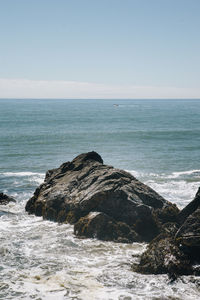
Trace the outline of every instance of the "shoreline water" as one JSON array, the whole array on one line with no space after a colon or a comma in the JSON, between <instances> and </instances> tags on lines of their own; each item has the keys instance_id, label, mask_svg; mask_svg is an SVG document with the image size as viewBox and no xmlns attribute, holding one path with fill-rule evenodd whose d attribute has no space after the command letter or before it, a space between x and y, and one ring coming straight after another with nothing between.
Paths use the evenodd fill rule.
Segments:
<instances>
[{"instance_id":1,"label":"shoreline water","mask_svg":"<svg viewBox=\"0 0 200 300\"><path fill-rule=\"evenodd\" d=\"M30 180L31 175L34 179L37 174L29 172L22 174L20 171L19 175L20 181L16 181L16 175L12 177L13 174L7 174L7 179L11 176L14 184L19 190L20 184L24 189L24 182L32 182L32 191L27 194L23 193L17 195L17 204L9 204L7 210L14 213L14 215L5 215L0 218L1 234L1 247L0 251L2 259L1 270L1 287L0 298L7 296L8 299L28 299L40 297L42 299L74 299L75 296L79 299L157 299L197 299L200 291L199 289L200 279L193 276L182 276L175 284L169 284L166 275L141 275L132 272L131 268L132 262L137 262L139 257L146 246L145 244L119 244L88 239L84 240L77 239L73 234L72 226L68 225L59 225L53 222L45 221L40 217L29 216L25 213L24 208L27 199L32 193L38 182ZM38 181L42 182L44 174L39 174ZM25 181L21 180L24 176Z\"/></svg>"},{"instance_id":2,"label":"shoreline water","mask_svg":"<svg viewBox=\"0 0 200 300\"><path fill-rule=\"evenodd\" d=\"M92 240L79 240L73 236L71 225L59 225L34 216L27 215L24 209L26 201L31 197L36 187L41 184L48 169L57 167L62 163L70 160L80 153L95 150L103 157L105 163L129 171L137 178L151 187L165 198L182 208L192 200L199 186L200 180L199 150L200 136L199 116L200 112L200 101L192 100L178 101L138 100L88 101L90 100L64 101L45 100L31 101L0 101L1 146L0 151L0 191L16 198L17 204L10 204L5 209L13 213L0 216L0 254L1 258L0 269L0 299L11 299L15 300L28 299L56 300L71 299L117 299L121 300L134 299L138 300L147 299L156 300L160 299L195 300L200 296L200 280L194 276L182 277L174 284L168 284L167 276L141 275L132 272L131 266L145 248L145 244L119 245L115 243ZM114 107L114 102L120 106Z\"/></svg>"}]
</instances>

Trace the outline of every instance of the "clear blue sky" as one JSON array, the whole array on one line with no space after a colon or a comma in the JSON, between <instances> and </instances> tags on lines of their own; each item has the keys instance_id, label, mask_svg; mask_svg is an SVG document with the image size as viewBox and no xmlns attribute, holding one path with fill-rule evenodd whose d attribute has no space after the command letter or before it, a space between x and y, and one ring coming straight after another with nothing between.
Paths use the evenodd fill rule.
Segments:
<instances>
[{"instance_id":1,"label":"clear blue sky","mask_svg":"<svg viewBox=\"0 0 200 300\"><path fill-rule=\"evenodd\" d=\"M135 86L157 86L190 89L200 89L200 0L0 0L0 78L7 79L24 79L37 81L43 80L87 82L91 83L120 86L124 85Z\"/></svg>"}]
</instances>

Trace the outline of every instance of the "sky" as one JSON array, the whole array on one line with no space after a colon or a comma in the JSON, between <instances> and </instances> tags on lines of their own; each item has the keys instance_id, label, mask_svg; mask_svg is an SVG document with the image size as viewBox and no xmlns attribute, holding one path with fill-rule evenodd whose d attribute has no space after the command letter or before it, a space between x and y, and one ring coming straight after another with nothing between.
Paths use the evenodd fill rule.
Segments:
<instances>
[{"instance_id":1,"label":"sky","mask_svg":"<svg viewBox=\"0 0 200 300\"><path fill-rule=\"evenodd\" d=\"M0 98L138 98L200 98L200 0L0 0Z\"/></svg>"}]
</instances>

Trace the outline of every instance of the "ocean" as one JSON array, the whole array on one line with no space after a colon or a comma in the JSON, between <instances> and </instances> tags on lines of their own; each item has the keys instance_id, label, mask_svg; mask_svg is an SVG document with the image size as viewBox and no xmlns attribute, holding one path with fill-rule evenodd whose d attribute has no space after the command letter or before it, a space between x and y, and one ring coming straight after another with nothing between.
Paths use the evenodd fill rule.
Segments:
<instances>
[{"instance_id":1,"label":"ocean","mask_svg":"<svg viewBox=\"0 0 200 300\"><path fill-rule=\"evenodd\" d=\"M63 225L43 220L39 217L31 216L26 213L24 208L27 200L31 197L36 187L43 182L46 171L74 158L78 154L90 151L96 151L101 155L105 163L130 172L137 178L150 186L168 200L182 208L192 200L200 184L200 100L125 100L98 100L0 99L0 191L12 196L17 200L16 204L12 204L0 207L0 299L14 299L59 300L63 299L104 300L154 299L189 300L200 298L200 278L192 276L183 276L173 283L169 283L167 275L142 275L131 272L131 264L139 260L140 253L148 246L144 243L120 244L89 239L78 239L73 234L73 227L67 224Z\"/></svg>"}]
</instances>

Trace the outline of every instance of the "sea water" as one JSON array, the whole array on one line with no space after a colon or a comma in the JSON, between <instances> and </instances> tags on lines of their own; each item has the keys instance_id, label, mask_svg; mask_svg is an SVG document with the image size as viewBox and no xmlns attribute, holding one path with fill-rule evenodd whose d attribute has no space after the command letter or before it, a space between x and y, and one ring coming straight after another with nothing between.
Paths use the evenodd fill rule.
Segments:
<instances>
[{"instance_id":1,"label":"sea water","mask_svg":"<svg viewBox=\"0 0 200 300\"><path fill-rule=\"evenodd\" d=\"M200 184L200 164L199 160L200 150L200 100L60 100L0 99L0 191L12 196L17 200L16 204L12 204L0 207L0 299L44 299L48 300L75 299L117 299L121 300L140 299L200 299L200 278L192 276L183 276L173 283L169 283L167 275L143 275L132 272L131 265L139 260L139 256L146 249L146 244L119 244L111 242L104 242L93 239L78 239L73 234L73 227L67 224L63 225L43 220L39 217L31 216L26 213L24 208L27 200L32 196L36 187L43 182L46 171L74 158L78 154L94 150L101 155L105 163L128 171L140 180L149 185L164 197L182 208L193 199Z\"/></svg>"}]
</instances>

